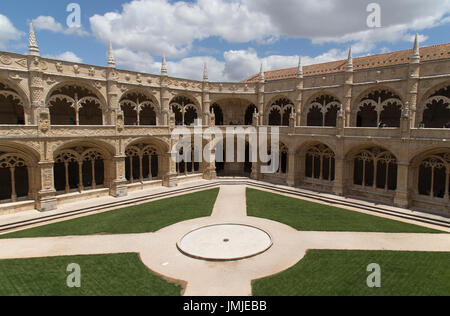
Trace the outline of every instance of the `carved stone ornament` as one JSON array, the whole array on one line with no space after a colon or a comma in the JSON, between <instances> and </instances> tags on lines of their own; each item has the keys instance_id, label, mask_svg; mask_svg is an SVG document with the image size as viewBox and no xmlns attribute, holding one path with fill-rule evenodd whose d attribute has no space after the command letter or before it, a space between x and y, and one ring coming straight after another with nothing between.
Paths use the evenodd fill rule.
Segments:
<instances>
[{"instance_id":1,"label":"carved stone ornament","mask_svg":"<svg viewBox=\"0 0 450 316\"><path fill-rule=\"evenodd\" d=\"M7 55L2 55L0 58L0 62L5 65L11 65L13 61L11 57Z\"/></svg>"},{"instance_id":2,"label":"carved stone ornament","mask_svg":"<svg viewBox=\"0 0 450 316\"><path fill-rule=\"evenodd\" d=\"M42 110L39 114L39 118L38 122L39 130L43 133L47 133L50 129L50 116L49 112L43 111Z\"/></svg>"},{"instance_id":3,"label":"carved stone ornament","mask_svg":"<svg viewBox=\"0 0 450 316\"><path fill-rule=\"evenodd\" d=\"M61 62L57 62L56 65L56 70L59 72L63 72L63 66Z\"/></svg>"}]
</instances>

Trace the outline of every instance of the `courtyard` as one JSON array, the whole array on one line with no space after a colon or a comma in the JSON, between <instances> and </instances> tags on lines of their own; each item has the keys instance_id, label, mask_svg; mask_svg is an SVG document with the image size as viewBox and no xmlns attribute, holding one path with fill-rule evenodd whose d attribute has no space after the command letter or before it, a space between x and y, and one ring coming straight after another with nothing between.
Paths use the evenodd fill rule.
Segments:
<instances>
[{"instance_id":1,"label":"courtyard","mask_svg":"<svg viewBox=\"0 0 450 316\"><path fill-rule=\"evenodd\" d=\"M41 295L120 296L138 295L159 296L268 296L329 295L349 296L358 295L414 295L450 295L450 273L448 266L450 255L450 228L408 219L341 206L339 201L334 205L313 198L309 199L243 184L230 182L196 192L106 211L60 219L25 229L21 228L0 235L0 295ZM382 281L380 288L370 288L365 284L369 274L365 268L374 262L381 267ZM67 266L75 263L81 267L81 287L67 287Z\"/></svg>"}]
</instances>

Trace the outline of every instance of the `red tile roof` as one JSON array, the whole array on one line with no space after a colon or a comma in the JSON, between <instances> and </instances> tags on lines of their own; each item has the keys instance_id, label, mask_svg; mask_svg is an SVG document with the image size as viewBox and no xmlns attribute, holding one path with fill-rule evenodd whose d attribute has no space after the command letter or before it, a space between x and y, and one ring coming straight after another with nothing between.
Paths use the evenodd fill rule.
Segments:
<instances>
[{"instance_id":1,"label":"red tile roof","mask_svg":"<svg viewBox=\"0 0 450 316\"><path fill-rule=\"evenodd\" d=\"M409 50L406 50L382 54L355 58L353 60L354 66L354 70L360 70L388 66L408 64L412 53L412 49ZM313 65L303 67L303 76L306 77L317 75L321 75L342 72L345 70L347 60L342 60L331 62ZM421 61L429 61L450 58L450 43L446 44L424 47L420 48ZM297 74L297 67L292 68L270 71L265 72L265 80L268 81L296 78ZM258 81L259 75L257 74L243 81L245 83L252 83Z\"/></svg>"}]
</instances>

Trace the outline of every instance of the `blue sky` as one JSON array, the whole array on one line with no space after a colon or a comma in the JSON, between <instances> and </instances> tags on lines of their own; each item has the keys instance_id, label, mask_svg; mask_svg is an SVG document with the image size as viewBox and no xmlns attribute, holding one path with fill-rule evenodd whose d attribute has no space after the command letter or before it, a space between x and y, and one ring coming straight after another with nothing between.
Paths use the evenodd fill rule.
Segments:
<instances>
[{"instance_id":1,"label":"blue sky","mask_svg":"<svg viewBox=\"0 0 450 316\"><path fill-rule=\"evenodd\" d=\"M3 2L0 11L0 50L27 53L28 23L34 21L36 33L42 56L53 57L97 65L105 65L108 40L112 41L118 67L142 72L159 73L161 54L166 53L169 63L169 75L200 79L204 62L208 63L210 79L216 81L232 81L241 80L258 71L261 62L266 70L297 66L298 57L302 56L304 65L345 58L349 46L353 46L354 56L360 56L411 48L414 34L418 33L424 46L449 42L450 10L450 0L379 0L381 28L369 28L366 21L371 12L367 12L366 6L374 1L330 0L192 0L183 2L163 0L115 0L77 1L81 8L81 30L67 29L66 18L70 13L65 8L73 1L48 0L42 1L17 0Z\"/></svg>"}]
</instances>

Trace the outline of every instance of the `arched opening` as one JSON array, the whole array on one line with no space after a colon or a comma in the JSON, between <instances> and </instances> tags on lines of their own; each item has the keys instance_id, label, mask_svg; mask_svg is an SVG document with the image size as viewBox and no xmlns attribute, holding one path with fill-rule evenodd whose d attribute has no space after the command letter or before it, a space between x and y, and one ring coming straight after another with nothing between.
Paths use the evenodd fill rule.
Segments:
<instances>
[{"instance_id":1,"label":"arched opening","mask_svg":"<svg viewBox=\"0 0 450 316\"><path fill-rule=\"evenodd\" d=\"M395 191L397 188L397 160L391 153L378 147L361 150L359 153L354 156L354 174L353 181L356 186L371 187L374 189L382 189L386 191Z\"/></svg>"},{"instance_id":2,"label":"arched opening","mask_svg":"<svg viewBox=\"0 0 450 316\"><path fill-rule=\"evenodd\" d=\"M196 108L192 106L188 107L186 107L185 118L185 126L190 126L194 124L196 119L198 119L198 116Z\"/></svg>"},{"instance_id":3,"label":"arched opening","mask_svg":"<svg viewBox=\"0 0 450 316\"><path fill-rule=\"evenodd\" d=\"M65 85L53 91L50 96L47 103L50 110L50 119L52 125L103 125L103 118L102 105L99 99L95 93L89 89L75 85Z\"/></svg>"},{"instance_id":4,"label":"arched opening","mask_svg":"<svg viewBox=\"0 0 450 316\"><path fill-rule=\"evenodd\" d=\"M281 126L281 121L282 121L280 109L278 108L272 108L269 114L269 125L272 126Z\"/></svg>"},{"instance_id":5,"label":"arched opening","mask_svg":"<svg viewBox=\"0 0 450 316\"><path fill-rule=\"evenodd\" d=\"M179 153L182 158L177 162L176 167L177 172L178 176L198 173L200 170L200 166L199 162L195 159L196 155L200 155L202 153L197 153L193 145L192 148L189 150L185 152L185 151L184 147L180 148Z\"/></svg>"},{"instance_id":6,"label":"arched opening","mask_svg":"<svg viewBox=\"0 0 450 316\"><path fill-rule=\"evenodd\" d=\"M195 123L195 120L198 119L198 114L196 106L194 101L187 97L183 96L178 96L173 99L170 103L171 108L175 115L176 125L181 125L190 126Z\"/></svg>"},{"instance_id":7,"label":"arched opening","mask_svg":"<svg viewBox=\"0 0 450 316\"><path fill-rule=\"evenodd\" d=\"M30 173L29 164L19 155L12 153L8 153L0 152L0 179L2 180L0 184L0 202L15 202L25 200L31 196L31 189L29 185L30 181Z\"/></svg>"},{"instance_id":8,"label":"arched opening","mask_svg":"<svg viewBox=\"0 0 450 316\"><path fill-rule=\"evenodd\" d=\"M450 96L445 96L449 94L450 87L447 87L447 89L443 89L439 91L433 96L427 100L425 108L423 115L423 122L426 128L441 128L450 126Z\"/></svg>"},{"instance_id":9,"label":"arched opening","mask_svg":"<svg viewBox=\"0 0 450 316\"><path fill-rule=\"evenodd\" d=\"M393 92L388 90L378 90L371 92L361 99L359 106L359 110L357 114L357 127L377 127L382 123L387 127L400 127L400 121L403 104L399 96Z\"/></svg>"},{"instance_id":10,"label":"arched opening","mask_svg":"<svg viewBox=\"0 0 450 316\"><path fill-rule=\"evenodd\" d=\"M80 104L81 106L79 110L79 125L92 125L90 126L99 125L103 125L102 110L100 109L100 105L97 101L93 100L89 100L82 104Z\"/></svg>"},{"instance_id":11,"label":"arched opening","mask_svg":"<svg viewBox=\"0 0 450 316\"><path fill-rule=\"evenodd\" d=\"M139 125L144 126L153 126L157 125L157 108L155 100L152 97L138 91L132 91L125 94L121 99L120 104L121 108L124 113L124 124L129 126L133 125L135 126Z\"/></svg>"},{"instance_id":12,"label":"arched opening","mask_svg":"<svg viewBox=\"0 0 450 316\"><path fill-rule=\"evenodd\" d=\"M305 177L307 178L330 182L334 181L335 175L335 155L333 151L327 146L323 144L317 144L312 146L307 150L305 158Z\"/></svg>"},{"instance_id":13,"label":"arched opening","mask_svg":"<svg viewBox=\"0 0 450 316\"><path fill-rule=\"evenodd\" d=\"M337 125L337 120L338 112L340 111L341 107L342 106L335 105L331 105L327 110L325 117L325 126L328 127L336 127Z\"/></svg>"},{"instance_id":14,"label":"arched opening","mask_svg":"<svg viewBox=\"0 0 450 316\"><path fill-rule=\"evenodd\" d=\"M376 106L372 105L369 103L361 106L359 111L357 115L357 127L377 127L378 125L378 115L376 110Z\"/></svg>"},{"instance_id":15,"label":"arched opening","mask_svg":"<svg viewBox=\"0 0 450 316\"><path fill-rule=\"evenodd\" d=\"M172 108L173 113L174 111L175 118L175 122L177 126L179 126L183 125L183 111L179 106L173 105Z\"/></svg>"},{"instance_id":16,"label":"arched opening","mask_svg":"<svg viewBox=\"0 0 450 316\"><path fill-rule=\"evenodd\" d=\"M307 117L307 125L310 126L323 126L323 114L321 110L318 106L312 106L310 109L310 110Z\"/></svg>"},{"instance_id":17,"label":"arched opening","mask_svg":"<svg viewBox=\"0 0 450 316\"><path fill-rule=\"evenodd\" d=\"M399 128L400 126L400 122L402 111L402 106L396 102L395 101L393 102L389 102L384 106L382 111L380 115L380 121L384 123L388 127L395 128Z\"/></svg>"},{"instance_id":18,"label":"arched opening","mask_svg":"<svg viewBox=\"0 0 450 316\"><path fill-rule=\"evenodd\" d=\"M124 115L124 124L128 126L136 126L137 124L137 112L134 106L131 104L124 102L122 102L121 105L121 110L123 111Z\"/></svg>"},{"instance_id":19,"label":"arched opening","mask_svg":"<svg viewBox=\"0 0 450 316\"><path fill-rule=\"evenodd\" d=\"M160 178L160 156L156 147L151 145L145 144L136 144L128 147L126 151L125 170L126 178L131 184L137 181L141 183L145 181L149 181L156 180Z\"/></svg>"},{"instance_id":20,"label":"arched opening","mask_svg":"<svg viewBox=\"0 0 450 316\"><path fill-rule=\"evenodd\" d=\"M4 84L0 83L0 125L25 125L24 103L16 91L10 88Z\"/></svg>"},{"instance_id":21,"label":"arched opening","mask_svg":"<svg viewBox=\"0 0 450 316\"><path fill-rule=\"evenodd\" d=\"M220 126L224 125L224 117L222 109L217 103L214 103L210 108L210 112L215 114L215 124L216 126Z\"/></svg>"},{"instance_id":22,"label":"arched opening","mask_svg":"<svg viewBox=\"0 0 450 316\"><path fill-rule=\"evenodd\" d=\"M418 191L420 195L428 196L432 198L448 199L450 194L449 187L450 189L450 168L450 153L446 152L431 155L421 161L419 168L418 181Z\"/></svg>"},{"instance_id":23,"label":"arched opening","mask_svg":"<svg viewBox=\"0 0 450 316\"><path fill-rule=\"evenodd\" d=\"M269 108L269 126L289 126L289 121L291 113L295 107L289 99L285 98L278 98Z\"/></svg>"},{"instance_id":24,"label":"arched opening","mask_svg":"<svg viewBox=\"0 0 450 316\"><path fill-rule=\"evenodd\" d=\"M79 192L98 189L104 187L105 177L105 159L101 151L95 148L78 146L62 150L56 154L54 168L54 180L56 192L62 193L67 193L75 191Z\"/></svg>"},{"instance_id":25,"label":"arched opening","mask_svg":"<svg viewBox=\"0 0 450 316\"><path fill-rule=\"evenodd\" d=\"M282 121L281 126L289 126L290 120L290 118L293 112L293 108L289 106L286 106L283 110Z\"/></svg>"},{"instance_id":26,"label":"arched opening","mask_svg":"<svg viewBox=\"0 0 450 316\"><path fill-rule=\"evenodd\" d=\"M253 117L255 112L258 113L258 111L257 107L253 104L252 104L248 106L245 113L245 125L249 125L248 126L253 124Z\"/></svg>"},{"instance_id":27,"label":"arched opening","mask_svg":"<svg viewBox=\"0 0 450 316\"><path fill-rule=\"evenodd\" d=\"M140 117L140 125L145 126L156 126L157 124L157 115L155 110L152 104L146 104L141 106Z\"/></svg>"},{"instance_id":28,"label":"arched opening","mask_svg":"<svg viewBox=\"0 0 450 316\"><path fill-rule=\"evenodd\" d=\"M58 99L58 106L53 106L52 102L49 109L50 113L51 123L53 125L76 125L76 111L73 105L73 103L66 99Z\"/></svg>"},{"instance_id":29,"label":"arched opening","mask_svg":"<svg viewBox=\"0 0 450 316\"><path fill-rule=\"evenodd\" d=\"M309 107L307 118L307 126L317 126L336 127L337 123L337 114L342 106L340 101L336 98L330 95L321 95L312 101Z\"/></svg>"},{"instance_id":30,"label":"arched opening","mask_svg":"<svg viewBox=\"0 0 450 316\"><path fill-rule=\"evenodd\" d=\"M285 144L281 143L279 148L278 153L274 153L272 155L272 151L270 150L271 146L269 143L268 147L269 146L268 154L271 158L267 164L269 167L272 163L273 155L274 154L274 155L278 155L278 163L279 161L278 169L274 171L276 174L281 175L287 175L288 171L288 154L289 150L287 146Z\"/></svg>"}]
</instances>

